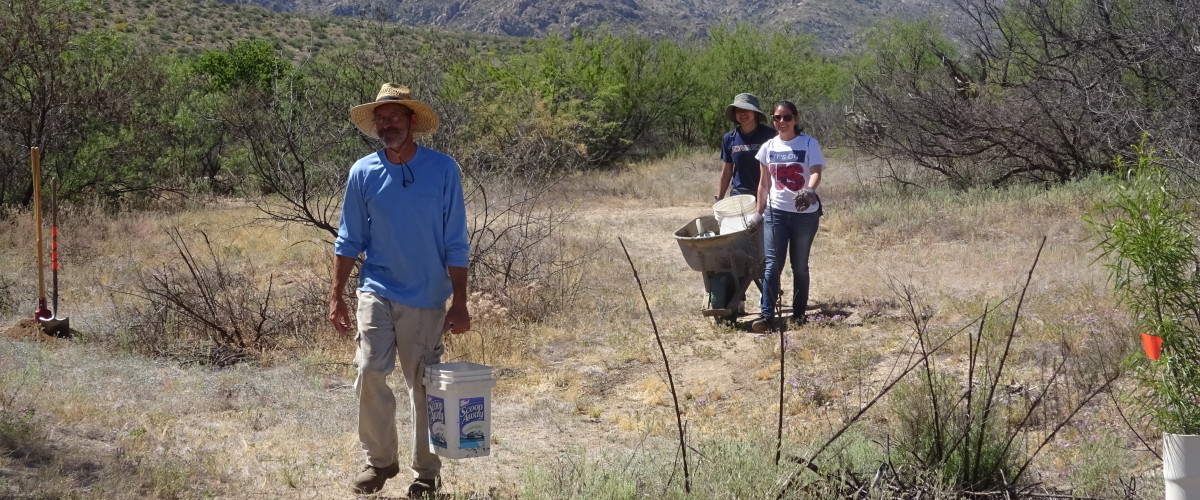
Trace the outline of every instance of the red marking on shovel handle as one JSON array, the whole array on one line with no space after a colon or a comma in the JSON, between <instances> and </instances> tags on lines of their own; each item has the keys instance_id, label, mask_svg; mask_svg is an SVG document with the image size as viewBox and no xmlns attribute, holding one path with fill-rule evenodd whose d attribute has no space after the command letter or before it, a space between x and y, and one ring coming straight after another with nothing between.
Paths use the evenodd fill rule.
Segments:
<instances>
[{"instance_id":1,"label":"red marking on shovel handle","mask_svg":"<svg viewBox=\"0 0 1200 500\"><path fill-rule=\"evenodd\" d=\"M51 231L52 236L51 251L51 269L56 271L58 268L58 256L57 233L57 226L52 226Z\"/></svg>"}]
</instances>

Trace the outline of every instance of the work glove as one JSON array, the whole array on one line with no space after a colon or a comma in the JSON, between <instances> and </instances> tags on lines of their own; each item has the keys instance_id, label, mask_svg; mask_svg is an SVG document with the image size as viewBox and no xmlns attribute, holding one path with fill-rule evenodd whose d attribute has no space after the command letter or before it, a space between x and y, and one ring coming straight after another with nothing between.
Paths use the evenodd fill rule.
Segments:
<instances>
[{"instance_id":1,"label":"work glove","mask_svg":"<svg viewBox=\"0 0 1200 500\"><path fill-rule=\"evenodd\" d=\"M806 187L796 195L795 205L797 212L804 212L818 202L818 199L817 195L813 189Z\"/></svg>"},{"instance_id":2,"label":"work glove","mask_svg":"<svg viewBox=\"0 0 1200 500\"><path fill-rule=\"evenodd\" d=\"M748 229L755 226L762 222L763 218L762 215L756 212L748 216L746 223Z\"/></svg>"}]
</instances>

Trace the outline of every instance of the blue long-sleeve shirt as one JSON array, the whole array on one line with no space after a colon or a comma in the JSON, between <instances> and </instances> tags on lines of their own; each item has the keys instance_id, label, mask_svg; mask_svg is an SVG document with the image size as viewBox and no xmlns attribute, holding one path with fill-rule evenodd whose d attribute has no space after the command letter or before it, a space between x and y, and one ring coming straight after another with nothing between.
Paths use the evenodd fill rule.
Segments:
<instances>
[{"instance_id":1,"label":"blue long-sleeve shirt","mask_svg":"<svg viewBox=\"0 0 1200 500\"><path fill-rule=\"evenodd\" d=\"M398 303L419 308L443 307L453 291L447 267L467 267L469 248L461 175L458 164L449 156L434 150L419 146L413 158L406 165L390 163L383 150L359 159L350 169L334 251L338 255L354 258L365 254L360 276L360 290L373 292Z\"/></svg>"}]
</instances>

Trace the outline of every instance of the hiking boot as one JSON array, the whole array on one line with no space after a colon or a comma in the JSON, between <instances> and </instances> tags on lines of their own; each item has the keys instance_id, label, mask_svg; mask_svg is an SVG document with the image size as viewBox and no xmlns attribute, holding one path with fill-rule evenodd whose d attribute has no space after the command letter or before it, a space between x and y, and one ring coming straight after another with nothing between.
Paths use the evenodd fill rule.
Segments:
<instances>
[{"instance_id":1,"label":"hiking boot","mask_svg":"<svg viewBox=\"0 0 1200 500\"><path fill-rule=\"evenodd\" d=\"M364 468L355 478L351 485L352 492L358 494L368 494L375 493L381 490L387 480L396 476L400 470L399 463L384 467L375 467L368 464Z\"/></svg>"},{"instance_id":2,"label":"hiking boot","mask_svg":"<svg viewBox=\"0 0 1200 500\"><path fill-rule=\"evenodd\" d=\"M408 497L412 499L433 499L440 486L440 478L436 477L434 478L418 478L411 484L408 490Z\"/></svg>"},{"instance_id":3,"label":"hiking boot","mask_svg":"<svg viewBox=\"0 0 1200 500\"><path fill-rule=\"evenodd\" d=\"M752 330L757 333L763 333L767 332L770 328L771 324L771 318L764 317L760 317L752 322L751 327Z\"/></svg>"}]
</instances>

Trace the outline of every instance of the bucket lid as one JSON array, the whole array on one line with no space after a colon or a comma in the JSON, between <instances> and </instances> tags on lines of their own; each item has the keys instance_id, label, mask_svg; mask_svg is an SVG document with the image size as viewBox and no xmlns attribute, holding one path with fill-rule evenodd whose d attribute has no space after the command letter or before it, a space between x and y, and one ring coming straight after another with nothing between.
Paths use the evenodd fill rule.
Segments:
<instances>
[{"instance_id":1,"label":"bucket lid","mask_svg":"<svg viewBox=\"0 0 1200 500\"><path fill-rule=\"evenodd\" d=\"M456 362L452 363L442 363L425 366L425 373L433 377L447 377L460 378L478 375L486 375L490 377L493 372L492 366L483 365L467 362Z\"/></svg>"},{"instance_id":2,"label":"bucket lid","mask_svg":"<svg viewBox=\"0 0 1200 500\"><path fill-rule=\"evenodd\" d=\"M453 391L461 393L466 392L494 387L496 385L496 381L492 379L483 379L485 380L463 381L456 381L452 382L443 380L436 380L434 381L426 380L425 385L427 390L437 390L446 392Z\"/></svg>"},{"instance_id":3,"label":"bucket lid","mask_svg":"<svg viewBox=\"0 0 1200 500\"><path fill-rule=\"evenodd\" d=\"M482 374L463 376L443 376L427 374L426 379L432 381L459 382L466 382L484 380L495 380L491 374Z\"/></svg>"}]
</instances>

